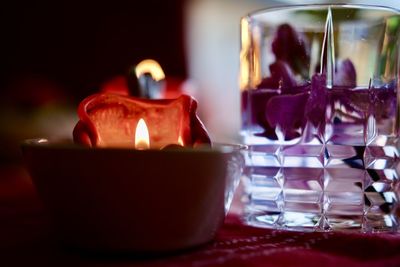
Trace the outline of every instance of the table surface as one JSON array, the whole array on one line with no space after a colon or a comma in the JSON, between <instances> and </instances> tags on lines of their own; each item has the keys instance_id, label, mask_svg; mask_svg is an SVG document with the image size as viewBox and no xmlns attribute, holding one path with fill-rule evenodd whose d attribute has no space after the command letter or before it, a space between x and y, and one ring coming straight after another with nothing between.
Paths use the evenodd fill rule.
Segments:
<instances>
[{"instance_id":1,"label":"table surface","mask_svg":"<svg viewBox=\"0 0 400 267\"><path fill-rule=\"evenodd\" d=\"M243 225L238 216L233 213L229 214L214 241L198 248L168 256L140 258L128 255L122 256L107 257L96 255L90 255L64 248L57 241L50 220L37 196L28 174L21 166L0 166L0 267L15 266L122 266L274 266L372 266L400 266L400 234L368 234L346 233L311 233L293 232L262 229Z\"/></svg>"}]
</instances>

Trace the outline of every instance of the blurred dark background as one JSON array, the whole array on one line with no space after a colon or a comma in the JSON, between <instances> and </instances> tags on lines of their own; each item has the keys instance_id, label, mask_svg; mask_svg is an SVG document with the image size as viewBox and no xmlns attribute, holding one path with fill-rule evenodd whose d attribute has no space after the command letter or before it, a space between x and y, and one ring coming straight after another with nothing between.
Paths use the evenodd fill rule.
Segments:
<instances>
[{"instance_id":1,"label":"blurred dark background","mask_svg":"<svg viewBox=\"0 0 400 267\"><path fill-rule=\"evenodd\" d=\"M97 85L108 78L126 71L130 65L134 64L145 58L157 59L164 68L167 75L176 76L185 76L186 72L183 45L183 8L184 0L162 1L157 0L135 1L53 1L8 1L2 4L0 17L1 47L1 71L0 75L2 98L15 97L16 93L24 93L23 88L15 88L15 84L20 84L22 80L46 80L63 88L65 94L77 101L94 91Z\"/></svg>"},{"instance_id":2,"label":"blurred dark background","mask_svg":"<svg viewBox=\"0 0 400 267\"><path fill-rule=\"evenodd\" d=\"M154 0L138 1L46 1L6 1L1 4L0 15L0 162L18 159L19 145L22 139L49 136L70 136L76 117L75 113L76 105L85 97L97 91L101 83L118 74L127 73L129 67L147 58L155 59L161 64L167 76L183 78L187 77L184 43L184 29L183 16L185 0L161 1Z\"/></svg>"}]
</instances>

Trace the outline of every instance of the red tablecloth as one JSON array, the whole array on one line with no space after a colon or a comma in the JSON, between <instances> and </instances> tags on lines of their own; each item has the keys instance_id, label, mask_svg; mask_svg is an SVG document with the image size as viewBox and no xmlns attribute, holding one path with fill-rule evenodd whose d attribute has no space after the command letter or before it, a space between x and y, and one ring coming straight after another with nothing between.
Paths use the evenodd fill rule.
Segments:
<instances>
[{"instance_id":1,"label":"red tablecloth","mask_svg":"<svg viewBox=\"0 0 400 267\"><path fill-rule=\"evenodd\" d=\"M0 167L0 267L17 266L144 266L272 266L276 267L285 266L321 266L325 267L334 266L400 266L400 234L371 234L327 233L308 233L279 231L255 228L243 225L236 215L230 214L213 242L201 247L172 255L154 258L139 258L135 256L111 257L106 258L95 255L87 255L63 248L57 242L49 220L36 195L34 189L27 173L19 167L8 167Z\"/></svg>"}]
</instances>

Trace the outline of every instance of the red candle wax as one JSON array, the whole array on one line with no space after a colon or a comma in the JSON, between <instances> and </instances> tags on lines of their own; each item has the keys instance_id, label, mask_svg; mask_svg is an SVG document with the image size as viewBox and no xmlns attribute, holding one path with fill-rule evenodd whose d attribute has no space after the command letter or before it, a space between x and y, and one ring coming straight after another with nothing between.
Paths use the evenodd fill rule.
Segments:
<instances>
[{"instance_id":1,"label":"red candle wax","mask_svg":"<svg viewBox=\"0 0 400 267\"><path fill-rule=\"evenodd\" d=\"M200 145L210 145L211 141L203 124L196 114L197 103L191 96L183 95L176 99L168 99L154 100L104 93L89 96L81 102L78 108L79 121L75 127L73 134L75 142L81 144L89 146L106 147L128 147L135 148L135 133L138 122L142 118L146 123L150 136L150 148L161 148L173 144L177 144L189 147L196 147Z\"/></svg>"}]
</instances>

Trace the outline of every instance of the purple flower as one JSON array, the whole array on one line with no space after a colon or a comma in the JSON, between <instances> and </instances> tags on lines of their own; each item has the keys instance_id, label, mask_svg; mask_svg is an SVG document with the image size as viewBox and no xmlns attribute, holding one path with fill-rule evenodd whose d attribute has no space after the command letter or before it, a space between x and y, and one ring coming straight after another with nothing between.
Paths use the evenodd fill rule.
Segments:
<instances>
[{"instance_id":1,"label":"purple flower","mask_svg":"<svg viewBox=\"0 0 400 267\"><path fill-rule=\"evenodd\" d=\"M356 81L356 71L354 66L350 59L343 60L337 60L335 70L334 81L335 91L331 93L331 105L334 105L335 102L341 104L348 112L352 112L357 113L360 117L364 117L368 109L369 104L367 91L360 91L348 90L355 88L357 84Z\"/></svg>"},{"instance_id":2,"label":"purple flower","mask_svg":"<svg viewBox=\"0 0 400 267\"><path fill-rule=\"evenodd\" d=\"M340 60L336 62L333 85L335 90L327 88L326 73L313 75L310 82L299 84L296 80L296 76L308 77L309 73L310 58L309 53L310 48L303 35L297 32L288 24L283 24L278 27L272 46L272 50L277 61L269 65L270 76L263 79L259 85L253 90L243 92L243 104L244 110L251 109L251 118L245 117L243 121L252 125L260 125L265 131L259 134L273 140L278 139L276 132L277 126L283 134L286 141L300 136L308 122L316 128L319 135L324 134L326 122L331 119L326 117L326 110L329 105L334 106L338 102L348 110L358 113L365 113L364 103L370 102L363 99L369 95L351 90L356 86L356 70L350 59ZM360 106L357 101L360 97L361 101Z\"/></svg>"},{"instance_id":3,"label":"purple flower","mask_svg":"<svg viewBox=\"0 0 400 267\"><path fill-rule=\"evenodd\" d=\"M307 101L307 106L305 112L305 116L310 123L316 128L318 129L319 134L323 134L325 130L326 114L326 109L328 102L328 90L326 87L326 74L314 74L312 78L311 85L310 89L311 89L309 97Z\"/></svg>"},{"instance_id":4,"label":"purple flower","mask_svg":"<svg viewBox=\"0 0 400 267\"><path fill-rule=\"evenodd\" d=\"M305 39L302 35L294 30L293 27L288 24L281 24L278 28L274 39L272 43L272 50L276 57L276 61L283 61L287 63L291 68L295 72L304 75L308 73L310 59L309 52L310 48Z\"/></svg>"},{"instance_id":5,"label":"purple flower","mask_svg":"<svg viewBox=\"0 0 400 267\"><path fill-rule=\"evenodd\" d=\"M262 89L255 89L257 90L243 91L242 94L242 106L245 111L251 109L251 117L247 117L248 113L244 112L242 120L244 124L259 125L264 129L264 132L259 134L260 136L264 136L270 139L275 140L277 139L274 128L270 126L265 116L266 112L265 107L270 98L277 95L278 91L274 91Z\"/></svg>"},{"instance_id":6,"label":"purple flower","mask_svg":"<svg viewBox=\"0 0 400 267\"><path fill-rule=\"evenodd\" d=\"M370 103L368 112L373 115L377 120L383 119L387 119L395 116L396 108L396 100L397 96L396 92L397 86L394 81L386 85L376 88L373 87L368 90L369 102Z\"/></svg>"},{"instance_id":7,"label":"purple flower","mask_svg":"<svg viewBox=\"0 0 400 267\"><path fill-rule=\"evenodd\" d=\"M280 127L280 129L283 133L286 140L289 140L300 136L301 132L296 131L299 129L303 129L305 125L305 121L304 112L309 95L307 91L302 93L291 95L280 95L274 96L270 98L266 105L265 110L265 116L269 127L275 129L276 127Z\"/></svg>"},{"instance_id":8,"label":"purple flower","mask_svg":"<svg viewBox=\"0 0 400 267\"><path fill-rule=\"evenodd\" d=\"M276 89L280 88L283 90L290 91L290 89L295 87L296 85L296 81L293 73L288 64L283 61L279 60L269 66L270 72L271 72L271 76L262 80L262 81L257 87L257 88L266 89Z\"/></svg>"},{"instance_id":9,"label":"purple flower","mask_svg":"<svg viewBox=\"0 0 400 267\"><path fill-rule=\"evenodd\" d=\"M334 85L337 86L345 86L353 88L356 86L356 71L354 66L350 59L345 59L347 60L338 60L336 63L335 73L334 80Z\"/></svg>"}]
</instances>

